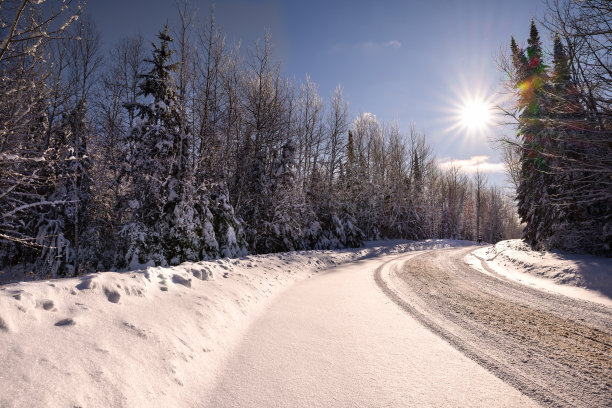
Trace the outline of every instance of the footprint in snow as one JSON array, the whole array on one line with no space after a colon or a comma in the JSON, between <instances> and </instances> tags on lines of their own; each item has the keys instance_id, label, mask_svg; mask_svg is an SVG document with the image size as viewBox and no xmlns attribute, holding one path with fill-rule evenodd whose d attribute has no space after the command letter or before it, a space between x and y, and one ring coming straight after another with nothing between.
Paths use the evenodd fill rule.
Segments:
<instances>
[{"instance_id":1,"label":"footprint in snow","mask_svg":"<svg viewBox=\"0 0 612 408\"><path fill-rule=\"evenodd\" d=\"M183 285L189 288L191 288L191 279L187 279L179 275L175 274L172 277L172 281L173 283Z\"/></svg>"},{"instance_id":2,"label":"footprint in snow","mask_svg":"<svg viewBox=\"0 0 612 408\"><path fill-rule=\"evenodd\" d=\"M7 292L15 299L18 300L22 300L22 295L23 291L21 289L17 289L15 290L11 290Z\"/></svg>"},{"instance_id":3,"label":"footprint in snow","mask_svg":"<svg viewBox=\"0 0 612 408\"><path fill-rule=\"evenodd\" d=\"M55 326L61 327L65 326L69 326L76 325L76 322L71 318L67 318L65 319L59 320L59 321L55 323Z\"/></svg>"},{"instance_id":4,"label":"footprint in snow","mask_svg":"<svg viewBox=\"0 0 612 408\"><path fill-rule=\"evenodd\" d=\"M93 277L88 277L83 279L82 279L80 283L76 286L77 289L82 290L89 289L93 289L97 287L97 284Z\"/></svg>"},{"instance_id":5,"label":"footprint in snow","mask_svg":"<svg viewBox=\"0 0 612 408\"><path fill-rule=\"evenodd\" d=\"M48 311L54 308L54 302L51 300L44 300L41 302L37 301L37 305L38 307L42 307L44 310Z\"/></svg>"},{"instance_id":6,"label":"footprint in snow","mask_svg":"<svg viewBox=\"0 0 612 408\"><path fill-rule=\"evenodd\" d=\"M123 322L123 326L138 337L145 339L147 338L146 332L145 331L140 329L134 325L128 322Z\"/></svg>"},{"instance_id":7,"label":"footprint in snow","mask_svg":"<svg viewBox=\"0 0 612 408\"><path fill-rule=\"evenodd\" d=\"M107 297L108 301L114 303L118 303L121 297L121 296L118 292L114 290L110 290L106 288L105 287L104 292Z\"/></svg>"},{"instance_id":8,"label":"footprint in snow","mask_svg":"<svg viewBox=\"0 0 612 408\"><path fill-rule=\"evenodd\" d=\"M192 271L193 276L201 280L208 281L206 280L211 280L213 276L213 272L205 268L204 268L200 270L194 269Z\"/></svg>"},{"instance_id":9,"label":"footprint in snow","mask_svg":"<svg viewBox=\"0 0 612 408\"><path fill-rule=\"evenodd\" d=\"M9 332L9 328L7 323L0 317L0 332Z\"/></svg>"}]
</instances>

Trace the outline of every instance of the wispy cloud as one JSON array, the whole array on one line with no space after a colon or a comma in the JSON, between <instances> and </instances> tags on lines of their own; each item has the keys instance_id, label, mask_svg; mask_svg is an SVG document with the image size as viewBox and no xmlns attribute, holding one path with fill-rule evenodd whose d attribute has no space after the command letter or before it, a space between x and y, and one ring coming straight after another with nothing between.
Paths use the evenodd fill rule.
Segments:
<instances>
[{"instance_id":1,"label":"wispy cloud","mask_svg":"<svg viewBox=\"0 0 612 408\"><path fill-rule=\"evenodd\" d=\"M331 47L331 51L334 53L342 52L347 50L362 51L364 50L369 51L389 49L399 49L402 47L402 43L398 40L393 39L388 41L378 42L370 40L348 45L349 44L335 44Z\"/></svg>"},{"instance_id":2,"label":"wispy cloud","mask_svg":"<svg viewBox=\"0 0 612 408\"><path fill-rule=\"evenodd\" d=\"M392 40L384 42L377 42L369 40L361 43L357 44L355 48L359 48L371 50L378 49L383 49L387 48L398 49L402 46L401 42L397 40Z\"/></svg>"},{"instance_id":3,"label":"wispy cloud","mask_svg":"<svg viewBox=\"0 0 612 408\"><path fill-rule=\"evenodd\" d=\"M401 48L402 44L400 41L396 40L391 40L383 44L383 47L388 48Z\"/></svg>"},{"instance_id":4,"label":"wispy cloud","mask_svg":"<svg viewBox=\"0 0 612 408\"><path fill-rule=\"evenodd\" d=\"M473 156L469 159L462 160L444 159L438 162L441 168L450 168L452 165L460 168L467 173L474 173L478 170L483 173L501 173L505 172L505 165L501 162L493 163L495 162L489 162L489 156Z\"/></svg>"}]
</instances>

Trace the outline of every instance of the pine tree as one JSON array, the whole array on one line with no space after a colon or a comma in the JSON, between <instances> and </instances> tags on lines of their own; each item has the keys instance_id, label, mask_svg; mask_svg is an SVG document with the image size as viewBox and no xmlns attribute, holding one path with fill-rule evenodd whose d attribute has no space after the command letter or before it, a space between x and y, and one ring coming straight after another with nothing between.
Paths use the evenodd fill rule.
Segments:
<instances>
[{"instance_id":1,"label":"pine tree","mask_svg":"<svg viewBox=\"0 0 612 408\"><path fill-rule=\"evenodd\" d=\"M518 46L513 36L511 38L511 44L510 46L512 58L512 64L514 71L514 85L517 86L525 79L525 71L527 68L528 63L527 58L522 50Z\"/></svg>"},{"instance_id":2,"label":"pine tree","mask_svg":"<svg viewBox=\"0 0 612 408\"><path fill-rule=\"evenodd\" d=\"M584 250L594 253L609 254L612 240L609 193L605 193L607 165L610 155L609 139L601 129L601 121L593 120L593 112L588 103L592 95L583 95L574 81L571 66L580 66L579 57L574 53L571 63L560 35L556 33L553 40L553 54L552 67L547 67L542 60L542 49L537 28L532 20L527 49L523 52L517 45L515 40L511 38L512 65L514 69L514 82L518 96L519 125L518 129L521 142L521 172L517 193L519 215L525 224L523 235L527 242L537 249L557 249Z\"/></svg>"},{"instance_id":3,"label":"pine tree","mask_svg":"<svg viewBox=\"0 0 612 408\"><path fill-rule=\"evenodd\" d=\"M524 239L534 247L540 247L550 231L556 217L556 213L551 206L552 197L555 193L552 184L551 166L549 160L554 138L549 129L545 127L548 103L546 89L548 78L543 60L542 49L538 31L534 21L532 19L526 52L523 56L513 40L511 44L516 73L519 96L520 118L519 133L522 138L521 167L521 178L517 191L518 209L521 220L525 222Z\"/></svg>"},{"instance_id":4,"label":"pine tree","mask_svg":"<svg viewBox=\"0 0 612 408\"><path fill-rule=\"evenodd\" d=\"M304 232L307 225L313 217L304 204L300 202L297 194L294 165L295 148L289 139L283 145L278 156L272 163L272 174L267 180L266 191L268 191L271 203L262 222L261 230L263 241L261 241L266 252L278 252L302 249L306 247Z\"/></svg>"},{"instance_id":5,"label":"pine tree","mask_svg":"<svg viewBox=\"0 0 612 408\"><path fill-rule=\"evenodd\" d=\"M299 201L296 186L296 180L294 167L295 159L295 148L292 142L289 140L282 145L280 156L274 164L275 171L273 174L273 181L270 190L272 194L272 200L276 203L272 223L273 229L276 234L275 238L283 251L289 250L302 249L306 247L304 235L304 228L308 222L313 217L306 217L306 209L304 204Z\"/></svg>"},{"instance_id":6,"label":"pine tree","mask_svg":"<svg viewBox=\"0 0 612 408\"><path fill-rule=\"evenodd\" d=\"M143 97L153 101L149 104L135 104L127 107L137 111L139 118L127 141L128 154L126 171L131 177L129 195L126 200L131 210L131 220L122 231L128 242L126 263L144 263L152 261L156 264L175 264L219 256L219 247L214 230L214 218L209 208L209 198L203 186L196 185L193 172L189 165L190 130L182 120L177 101L176 87L172 75L177 65L171 62L172 52L169 47L172 40L166 27L158 36L160 45L154 44L153 59L148 61L152 66L151 71L141 77L140 92Z\"/></svg>"},{"instance_id":7,"label":"pine tree","mask_svg":"<svg viewBox=\"0 0 612 408\"><path fill-rule=\"evenodd\" d=\"M91 193L92 179L91 175L92 161L87 142L91 136L92 130L87 119L87 103L81 99L71 114L69 120L72 136L69 163L68 197L71 201L66 207L66 216L68 223L68 235L72 241L74 249L74 273L79 274L85 272L90 272L96 267L95 252L95 245L92 220L90 204L92 200Z\"/></svg>"},{"instance_id":8,"label":"pine tree","mask_svg":"<svg viewBox=\"0 0 612 408\"><path fill-rule=\"evenodd\" d=\"M340 205L339 213L334 219L336 234L339 238L341 243L346 247L358 247L362 245L365 238L365 234L356 219L357 209L356 202L357 192L361 185L365 180L358 180L358 168L354 134L350 129L348 133L346 161L344 168L344 181L341 188L344 190Z\"/></svg>"},{"instance_id":9,"label":"pine tree","mask_svg":"<svg viewBox=\"0 0 612 408\"><path fill-rule=\"evenodd\" d=\"M219 255L223 257L234 257L243 256L248 253L246 237L242 221L237 218L235 214L234 209L229 200L229 192L224 185L219 188L219 193L215 193L211 194L210 210L214 218L214 222L213 226L215 235L219 248Z\"/></svg>"}]
</instances>

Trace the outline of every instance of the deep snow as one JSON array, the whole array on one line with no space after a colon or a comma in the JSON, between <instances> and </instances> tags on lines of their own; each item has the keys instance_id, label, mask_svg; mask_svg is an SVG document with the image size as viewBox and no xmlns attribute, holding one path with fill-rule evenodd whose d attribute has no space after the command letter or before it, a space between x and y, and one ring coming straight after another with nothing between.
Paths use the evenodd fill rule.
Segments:
<instances>
[{"instance_id":1,"label":"deep snow","mask_svg":"<svg viewBox=\"0 0 612 408\"><path fill-rule=\"evenodd\" d=\"M294 282L311 277L330 267L362 258L402 252L415 248L451 245L446 240L415 243L388 243L383 247L372 245L364 249L336 251L309 251L275 254L183 264L172 268L151 267L143 271L98 273L72 279L14 283L0 287L0 407L65 406L109 407L128 406L195 406L250 323L275 296Z\"/></svg>"},{"instance_id":2,"label":"deep snow","mask_svg":"<svg viewBox=\"0 0 612 408\"><path fill-rule=\"evenodd\" d=\"M0 286L0 407L61 406L105 407L110 406L195 406L210 392L229 357L248 329L279 294L294 283L315 276L331 267L365 258L402 253L413 250L473 244L459 241L431 240L432 241L370 243L364 249L335 251L309 251L275 254L183 264L172 268L151 267L140 271L98 273L70 279L16 283ZM505 257L511 253L507 248L495 253L484 247L478 255L485 258L492 269L517 263ZM535 270L538 262L551 265L547 258L520 253L523 266L527 255ZM607 259L584 261L593 267L598 261L607 268Z\"/></svg>"},{"instance_id":3,"label":"deep snow","mask_svg":"<svg viewBox=\"0 0 612 408\"><path fill-rule=\"evenodd\" d=\"M520 239L502 241L492 246L482 247L466 257L466 261L476 268L483 272L488 273L480 264L480 259L494 272L504 277L533 287L537 289L552 292L579 299L595 302L612 307L612 259L587 255L576 254L559 251L542 252L533 250Z\"/></svg>"},{"instance_id":4,"label":"deep snow","mask_svg":"<svg viewBox=\"0 0 612 408\"><path fill-rule=\"evenodd\" d=\"M374 271L378 269L394 270L424 252L417 251L399 255L387 255L340 266L315 278L296 283L276 298L266 311L248 330L248 334L232 354L205 406L218 408L241 407L481 407L534 407L538 404L467 357L430 331L390 300L376 283Z\"/></svg>"}]
</instances>

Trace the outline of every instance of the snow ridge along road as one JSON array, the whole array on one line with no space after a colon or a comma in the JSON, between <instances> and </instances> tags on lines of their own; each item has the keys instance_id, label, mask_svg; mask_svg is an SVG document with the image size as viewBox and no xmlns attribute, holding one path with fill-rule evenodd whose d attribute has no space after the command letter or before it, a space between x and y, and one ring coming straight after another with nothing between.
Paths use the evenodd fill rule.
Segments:
<instances>
[{"instance_id":1,"label":"snow ridge along road","mask_svg":"<svg viewBox=\"0 0 612 408\"><path fill-rule=\"evenodd\" d=\"M202 407L202 397L236 344L240 341L249 325L272 300L293 284L335 266L360 259L400 253L423 247L444 247L455 244L447 239L416 242L377 242L364 249L301 251L187 263L172 267L150 267L144 270L121 273L103 272L66 279L13 283L0 286L0 408L61 407Z\"/></svg>"},{"instance_id":2,"label":"snow ridge along road","mask_svg":"<svg viewBox=\"0 0 612 408\"><path fill-rule=\"evenodd\" d=\"M553 405L612 406L610 384L610 337L612 308L537 291L486 271L477 272L463 263L463 254L471 251L470 243L448 240L372 243L367 248L338 251L305 251L190 263L170 268L152 267L142 271L98 273L71 279L14 283L0 287L0 407L65 406L103 407L286 406L380 407L415 406L481 407Z\"/></svg>"},{"instance_id":3,"label":"snow ridge along road","mask_svg":"<svg viewBox=\"0 0 612 408\"><path fill-rule=\"evenodd\" d=\"M598 304L539 291L495 275L493 271L488 274L479 272L467 265L463 258L476 248L455 249L430 251L411 258L400 267L390 268L379 267L375 274L376 282L393 301L419 322L498 377L545 406L571 406L594 407L612 406L612 309Z\"/></svg>"}]
</instances>

